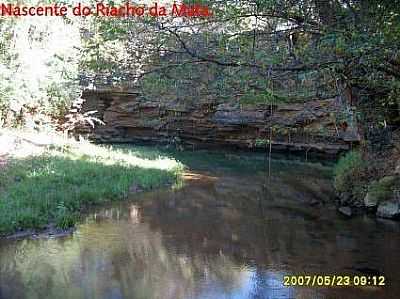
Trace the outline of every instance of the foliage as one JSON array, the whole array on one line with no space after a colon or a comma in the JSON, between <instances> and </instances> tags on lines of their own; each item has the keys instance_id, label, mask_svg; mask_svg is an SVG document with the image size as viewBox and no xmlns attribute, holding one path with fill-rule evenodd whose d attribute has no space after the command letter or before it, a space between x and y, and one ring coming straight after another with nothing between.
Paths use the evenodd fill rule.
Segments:
<instances>
[{"instance_id":1,"label":"foliage","mask_svg":"<svg viewBox=\"0 0 400 299\"><path fill-rule=\"evenodd\" d=\"M41 17L37 18L13 18L3 18L0 22L0 116L2 125L19 126L51 125L54 118L59 118L68 111L71 101L79 95L78 77L79 45L79 30L77 26L62 18Z\"/></svg>"},{"instance_id":2,"label":"foliage","mask_svg":"<svg viewBox=\"0 0 400 299\"><path fill-rule=\"evenodd\" d=\"M383 123L391 125L398 125L397 121L399 114L397 103L393 99L400 95L397 88L400 76L399 68L400 62L399 58L400 40L399 27L400 29L399 7L388 1L360 1L351 5L351 10L341 9L341 19L332 26L325 29L326 32L323 37L323 42L319 50L323 53L334 51L336 58L340 63L336 64L334 70L336 78L345 84L352 95L351 103L359 108L362 123L366 127Z\"/></svg>"},{"instance_id":3,"label":"foliage","mask_svg":"<svg viewBox=\"0 0 400 299\"><path fill-rule=\"evenodd\" d=\"M212 9L214 16L206 20L199 18L117 18L95 17L86 20L67 18L55 24L54 19L38 18L34 21L22 18L1 20L0 27L1 63L0 110L5 114L16 120L22 108L23 118L30 112L58 117L65 115L71 102L77 98L81 88L120 87L140 89L145 98L162 101L168 99L195 101L201 98L211 98L217 101L238 101L256 104L272 96L279 103L343 95L345 89L350 90L357 101L372 103L365 110L372 109L376 110L366 122L396 121L400 119L398 111L400 22L398 6L387 1L325 1L313 0L297 1L252 0L248 1L200 1ZM36 78L30 77L33 72L28 61L23 58L29 55L38 54L40 64L48 66L38 76L45 78L36 85ZM69 43L64 43L61 48L49 47L57 36L56 31L72 38ZM125 1L117 0L109 2L119 6ZM14 81L17 70L25 70ZM29 48L34 49L35 53L25 50ZM346 106L355 103L342 103ZM96 1L89 1L93 6Z\"/></svg>"},{"instance_id":4,"label":"foliage","mask_svg":"<svg viewBox=\"0 0 400 299\"><path fill-rule=\"evenodd\" d=\"M353 151L348 153L344 156L340 158L334 169L334 184L336 191L340 194L346 193L352 196L357 200L362 200L365 193L363 187L367 182L365 181L364 174L366 164L362 157L361 152Z\"/></svg>"},{"instance_id":5,"label":"foliage","mask_svg":"<svg viewBox=\"0 0 400 299\"><path fill-rule=\"evenodd\" d=\"M399 187L398 177L394 176L387 176L377 181L373 181L369 186L368 193L370 194L371 198L373 198L378 202L386 200L393 198L394 190Z\"/></svg>"},{"instance_id":6,"label":"foliage","mask_svg":"<svg viewBox=\"0 0 400 299\"><path fill-rule=\"evenodd\" d=\"M253 91L244 95L240 98L240 103L244 105L267 104L281 103L286 101L286 98L280 96L276 94L271 90L268 90L268 89L263 92L256 93Z\"/></svg>"}]
</instances>

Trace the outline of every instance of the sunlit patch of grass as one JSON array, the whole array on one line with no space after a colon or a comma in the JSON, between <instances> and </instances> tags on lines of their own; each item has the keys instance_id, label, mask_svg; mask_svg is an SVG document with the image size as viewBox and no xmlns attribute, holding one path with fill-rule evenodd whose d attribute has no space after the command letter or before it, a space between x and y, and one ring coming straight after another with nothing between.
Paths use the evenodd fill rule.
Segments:
<instances>
[{"instance_id":1,"label":"sunlit patch of grass","mask_svg":"<svg viewBox=\"0 0 400 299\"><path fill-rule=\"evenodd\" d=\"M112 165L121 164L129 166L135 166L148 169L150 168L154 169L167 170L176 169L182 166L175 159L168 157L164 157L160 155L158 157L144 158L139 151L145 151L145 148L136 148L131 150L128 148L122 148L110 146L100 146L92 144L88 142L81 142L79 146L68 150L70 152L71 158L79 158L77 159L85 158L91 161L103 163L105 165Z\"/></svg>"},{"instance_id":2,"label":"sunlit patch of grass","mask_svg":"<svg viewBox=\"0 0 400 299\"><path fill-rule=\"evenodd\" d=\"M128 150L121 150L110 147L100 146L87 143L81 143L72 145L52 146L42 154L23 158L15 158L10 160L6 168L0 174L0 234L5 234L24 229L41 229L51 222L62 228L73 226L78 218L81 210L89 205L126 198L132 185L138 186L142 190L147 190L173 184L179 182L183 167L179 162L169 158L144 159L139 157ZM135 151L141 150L135 147Z\"/></svg>"}]
</instances>

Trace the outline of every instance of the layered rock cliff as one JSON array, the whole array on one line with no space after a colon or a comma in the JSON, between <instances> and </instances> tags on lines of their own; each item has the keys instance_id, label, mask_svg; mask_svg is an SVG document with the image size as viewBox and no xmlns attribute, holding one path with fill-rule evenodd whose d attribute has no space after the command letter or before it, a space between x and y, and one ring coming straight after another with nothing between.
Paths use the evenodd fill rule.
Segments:
<instances>
[{"instance_id":1,"label":"layered rock cliff","mask_svg":"<svg viewBox=\"0 0 400 299\"><path fill-rule=\"evenodd\" d=\"M227 146L236 148L255 149L263 149L268 148L269 140L272 136L272 150L318 153L335 155L350 148L352 142L357 142L358 136L354 129L350 128L340 129L341 125L336 123L334 115L338 108L335 99L317 100L309 101L305 103L272 105L268 104L261 104L245 106L232 102L218 102L212 99L200 99L195 102L152 100L145 99L139 92L108 91L85 91L82 97L86 100L83 105L83 111L98 111L97 116L106 124L91 130L81 130L80 133L89 133L90 137L99 142L141 142L174 143L180 146L198 149L198 148Z\"/></svg>"}]
</instances>

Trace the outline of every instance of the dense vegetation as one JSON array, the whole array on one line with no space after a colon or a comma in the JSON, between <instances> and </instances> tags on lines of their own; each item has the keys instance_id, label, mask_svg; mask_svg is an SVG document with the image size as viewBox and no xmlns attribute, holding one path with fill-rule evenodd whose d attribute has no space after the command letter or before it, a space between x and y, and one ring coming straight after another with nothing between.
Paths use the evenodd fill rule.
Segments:
<instances>
[{"instance_id":1,"label":"dense vegetation","mask_svg":"<svg viewBox=\"0 0 400 299\"><path fill-rule=\"evenodd\" d=\"M336 95L342 98L343 111L337 117L348 122L355 121L351 106L362 106L360 117L375 124L394 122L398 121L399 61L399 13L396 1L332 1L250 0L246 1L199 1L213 9L214 16L208 19L198 18L115 18L95 17L88 19L69 17L65 19L29 18L2 18L0 22L1 40L2 83L0 89L3 121L27 121L18 118L19 114L58 117L65 113L84 87L121 86L140 88L147 97L157 97L161 94L186 101L200 97L213 97L227 101L242 100L246 102L299 101ZM116 6L123 2L113 1Z\"/></svg>"},{"instance_id":2,"label":"dense vegetation","mask_svg":"<svg viewBox=\"0 0 400 299\"><path fill-rule=\"evenodd\" d=\"M92 145L87 143L71 143L67 144L53 144L49 147L42 149L34 155L30 154L25 158L11 159L5 169L1 169L0 176L0 235L14 232L24 229L44 229L49 223L61 228L72 227L79 218L79 212L91 205L124 199L131 193L149 190L173 184L179 181L182 165L174 160L166 157L162 158L159 154L151 158L143 158L151 155L153 151L148 148L136 148L122 149Z\"/></svg>"}]
</instances>

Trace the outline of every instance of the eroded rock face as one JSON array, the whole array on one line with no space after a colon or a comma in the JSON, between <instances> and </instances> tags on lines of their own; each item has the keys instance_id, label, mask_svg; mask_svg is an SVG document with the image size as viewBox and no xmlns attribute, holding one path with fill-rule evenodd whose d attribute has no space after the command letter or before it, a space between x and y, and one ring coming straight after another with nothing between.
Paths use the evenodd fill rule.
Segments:
<instances>
[{"instance_id":1,"label":"eroded rock face","mask_svg":"<svg viewBox=\"0 0 400 299\"><path fill-rule=\"evenodd\" d=\"M170 142L177 139L184 146L192 148L219 146L230 146L238 148L266 148L272 127L273 150L317 152L330 155L334 155L349 149L348 136L339 132L331 115L336 110L335 99L317 100L299 104L273 106L261 104L246 107L234 102L226 103L221 103L208 99L200 99L196 102L156 100L146 100L140 93L129 92L101 91L103 92L86 91L82 97L86 100L83 106L84 111L97 110L99 118L105 122L106 126L99 126L93 131L87 131L93 139L102 142Z\"/></svg>"}]
</instances>

